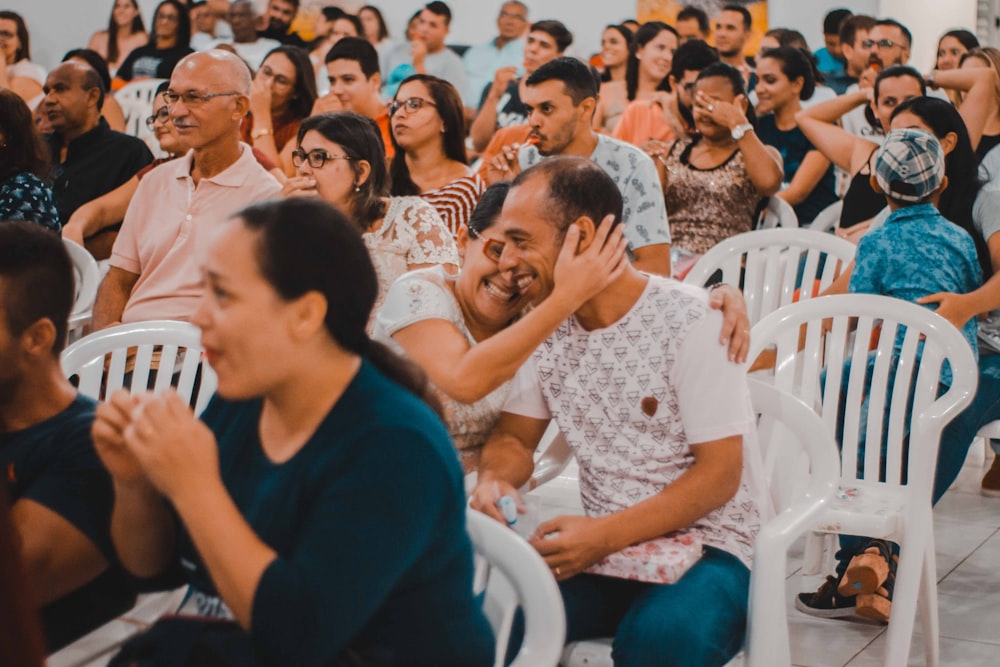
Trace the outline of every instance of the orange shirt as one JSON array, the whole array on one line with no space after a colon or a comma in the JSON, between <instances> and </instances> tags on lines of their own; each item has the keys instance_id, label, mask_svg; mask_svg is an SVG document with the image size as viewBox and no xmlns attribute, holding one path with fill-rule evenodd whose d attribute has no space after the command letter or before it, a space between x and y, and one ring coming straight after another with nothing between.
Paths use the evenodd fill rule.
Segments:
<instances>
[{"instance_id":1,"label":"orange shirt","mask_svg":"<svg viewBox=\"0 0 1000 667\"><path fill-rule=\"evenodd\" d=\"M391 139L390 118L387 110L377 117L373 119L379 128L385 145L386 157L388 159L394 158L394 148Z\"/></svg>"},{"instance_id":2,"label":"orange shirt","mask_svg":"<svg viewBox=\"0 0 1000 667\"><path fill-rule=\"evenodd\" d=\"M510 126L498 129L481 155L481 165L477 173L484 179L486 179L488 165L493 158L500 154L504 146L510 145L515 143L524 144L528 139L530 132L530 126L526 124Z\"/></svg>"},{"instance_id":3,"label":"orange shirt","mask_svg":"<svg viewBox=\"0 0 1000 667\"><path fill-rule=\"evenodd\" d=\"M612 136L636 146L640 146L650 139L655 139L665 142L669 142L675 140L675 135L670 125L666 120L660 106L646 101L634 101L627 106L616 127Z\"/></svg>"}]
</instances>

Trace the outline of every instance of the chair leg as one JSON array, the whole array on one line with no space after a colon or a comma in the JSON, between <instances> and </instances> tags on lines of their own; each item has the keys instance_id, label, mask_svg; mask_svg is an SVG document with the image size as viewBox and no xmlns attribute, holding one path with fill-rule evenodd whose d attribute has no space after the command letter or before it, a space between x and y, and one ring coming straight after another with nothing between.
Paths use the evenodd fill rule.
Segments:
<instances>
[{"instance_id":1,"label":"chair leg","mask_svg":"<svg viewBox=\"0 0 1000 667\"><path fill-rule=\"evenodd\" d=\"M929 667L938 667L940 663L939 624L937 593L935 545L932 528L931 539L927 540L924 549L924 557L919 604L925 645L926 663Z\"/></svg>"},{"instance_id":2,"label":"chair leg","mask_svg":"<svg viewBox=\"0 0 1000 667\"><path fill-rule=\"evenodd\" d=\"M899 561L895 583L892 608L886 639L886 667L905 667L909 656L919 590L921 586L921 570L926 558L926 548L922 546L932 539L932 533L930 529L931 516L920 516L918 520L911 520L904 528Z\"/></svg>"},{"instance_id":3,"label":"chair leg","mask_svg":"<svg viewBox=\"0 0 1000 667\"><path fill-rule=\"evenodd\" d=\"M806 538L803 561L802 573L807 576L824 575L832 571L833 554L836 550L836 535L832 533L811 532Z\"/></svg>"}]
</instances>

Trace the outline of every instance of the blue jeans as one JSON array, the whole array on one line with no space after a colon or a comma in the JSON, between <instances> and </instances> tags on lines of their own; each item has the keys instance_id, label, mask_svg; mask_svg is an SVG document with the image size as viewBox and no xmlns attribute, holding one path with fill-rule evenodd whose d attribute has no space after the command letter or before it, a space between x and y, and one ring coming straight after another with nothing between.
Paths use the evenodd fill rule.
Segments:
<instances>
[{"instance_id":1,"label":"blue jeans","mask_svg":"<svg viewBox=\"0 0 1000 667\"><path fill-rule=\"evenodd\" d=\"M587 574L578 575L560 584L567 615L567 641L613 636L613 659L616 667L650 667L679 666L708 667L726 664L742 647L746 627L750 574L748 568L735 556L715 548L705 547L704 556L675 584L655 584Z\"/></svg>"}]
</instances>

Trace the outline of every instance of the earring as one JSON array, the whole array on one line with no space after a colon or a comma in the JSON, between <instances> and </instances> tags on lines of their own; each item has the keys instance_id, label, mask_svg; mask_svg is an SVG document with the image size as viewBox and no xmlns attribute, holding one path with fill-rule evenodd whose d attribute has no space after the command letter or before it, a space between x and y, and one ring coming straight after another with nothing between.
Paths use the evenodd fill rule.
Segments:
<instances>
[{"instance_id":1,"label":"earring","mask_svg":"<svg viewBox=\"0 0 1000 667\"><path fill-rule=\"evenodd\" d=\"M446 132L446 128L442 128L440 132L441 134L445 134Z\"/></svg>"},{"instance_id":2,"label":"earring","mask_svg":"<svg viewBox=\"0 0 1000 667\"><path fill-rule=\"evenodd\" d=\"M360 192L360 186L355 186L354 191L357 192L355 193Z\"/></svg>"}]
</instances>

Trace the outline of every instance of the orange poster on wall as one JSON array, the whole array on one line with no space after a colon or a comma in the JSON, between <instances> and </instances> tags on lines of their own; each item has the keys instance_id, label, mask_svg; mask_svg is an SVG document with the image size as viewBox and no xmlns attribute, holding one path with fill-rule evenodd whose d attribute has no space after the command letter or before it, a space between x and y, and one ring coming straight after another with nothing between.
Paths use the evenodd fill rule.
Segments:
<instances>
[{"instance_id":1,"label":"orange poster on wall","mask_svg":"<svg viewBox=\"0 0 1000 667\"><path fill-rule=\"evenodd\" d=\"M767 16L767 0L688 0L682 3L675 0L637 0L637 20L641 23L652 20L660 20L673 25L678 12L685 6L696 6L707 12L714 30L714 20L725 4L737 4L745 6L750 12L752 17L752 34L746 45L746 55L753 55L758 52L760 40L768 29Z\"/></svg>"}]
</instances>

